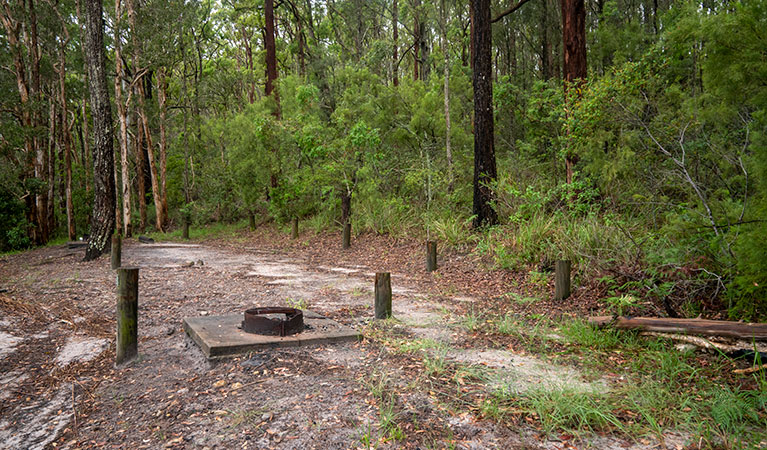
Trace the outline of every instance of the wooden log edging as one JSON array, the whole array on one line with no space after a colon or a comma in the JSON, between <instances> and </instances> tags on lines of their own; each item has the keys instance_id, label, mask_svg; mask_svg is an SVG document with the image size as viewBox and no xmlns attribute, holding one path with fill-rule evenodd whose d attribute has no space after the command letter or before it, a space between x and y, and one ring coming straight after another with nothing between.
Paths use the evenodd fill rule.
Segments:
<instances>
[{"instance_id":1,"label":"wooden log edging","mask_svg":"<svg viewBox=\"0 0 767 450\"><path fill-rule=\"evenodd\" d=\"M746 340L767 341L767 323L748 323L728 321L697 319L681 319L665 318L596 316L588 317L588 322L592 325L601 327L610 326L621 329L634 329L665 333L694 334L726 337Z\"/></svg>"}]
</instances>

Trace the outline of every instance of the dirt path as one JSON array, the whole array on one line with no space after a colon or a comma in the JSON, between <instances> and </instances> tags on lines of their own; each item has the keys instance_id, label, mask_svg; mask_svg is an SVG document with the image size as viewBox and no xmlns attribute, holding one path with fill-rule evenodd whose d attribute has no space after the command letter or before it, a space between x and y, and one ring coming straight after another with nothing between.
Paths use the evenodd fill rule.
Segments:
<instances>
[{"instance_id":1,"label":"dirt path","mask_svg":"<svg viewBox=\"0 0 767 450\"><path fill-rule=\"evenodd\" d=\"M107 258L83 263L81 251L47 247L0 260L0 305L4 314L0 320L0 400L0 448L279 448L283 449L410 448L560 448L556 440L541 439L532 429L513 429L480 418L432 390L432 379L424 375L424 361L393 352L371 339L349 344L256 352L244 357L209 362L181 329L182 317L238 313L247 307L301 305L349 326L370 329L374 268L330 258L324 261L275 251L246 242L228 245L139 244L129 240L123 251L123 264L140 266L139 359L124 370L112 369L114 337L113 311L115 278ZM520 391L530 384L564 384L586 390L600 388L572 370L507 351L460 347L465 331L455 323L455 312L475 300L464 295L443 296L425 290L415 274L393 272L394 315L400 322L389 330L414 342L435 342L440 362L470 367L479 364L497 376L487 384L487 390L514 384ZM617 440L602 440L600 448L626 444Z\"/></svg>"}]
</instances>

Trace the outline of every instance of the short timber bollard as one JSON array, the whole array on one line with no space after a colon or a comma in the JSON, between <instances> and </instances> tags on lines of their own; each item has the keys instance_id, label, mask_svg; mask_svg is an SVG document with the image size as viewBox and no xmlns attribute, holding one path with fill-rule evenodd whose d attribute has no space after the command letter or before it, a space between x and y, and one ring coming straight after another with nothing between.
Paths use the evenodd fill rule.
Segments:
<instances>
[{"instance_id":1,"label":"short timber bollard","mask_svg":"<svg viewBox=\"0 0 767 450\"><path fill-rule=\"evenodd\" d=\"M297 239L299 235L298 228L298 219L299 218L295 217L292 219L292 223L291 238L293 239Z\"/></svg>"},{"instance_id":2,"label":"short timber bollard","mask_svg":"<svg viewBox=\"0 0 767 450\"><path fill-rule=\"evenodd\" d=\"M189 234L190 220L188 216L184 215L183 222L182 237L183 239L188 240L189 238Z\"/></svg>"},{"instance_id":3,"label":"short timber bollard","mask_svg":"<svg viewBox=\"0 0 767 450\"><path fill-rule=\"evenodd\" d=\"M426 246L427 251L426 260L426 268L427 272L434 272L437 268L437 243L434 241L427 241Z\"/></svg>"},{"instance_id":4,"label":"short timber bollard","mask_svg":"<svg viewBox=\"0 0 767 450\"><path fill-rule=\"evenodd\" d=\"M347 249L350 248L351 230L351 223L346 223L344 224L343 233L343 249Z\"/></svg>"},{"instance_id":5,"label":"short timber bollard","mask_svg":"<svg viewBox=\"0 0 767 450\"><path fill-rule=\"evenodd\" d=\"M392 292L390 278L390 273L387 272L383 273L376 273L375 278L375 319L383 319L390 318L392 314Z\"/></svg>"},{"instance_id":6,"label":"short timber bollard","mask_svg":"<svg viewBox=\"0 0 767 450\"><path fill-rule=\"evenodd\" d=\"M571 267L571 261L567 260L557 260L555 266L555 289L554 300L563 300L569 297L571 293L571 281L570 277Z\"/></svg>"},{"instance_id":7,"label":"short timber bollard","mask_svg":"<svg viewBox=\"0 0 767 450\"><path fill-rule=\"evenodd\" d=\"M118 279L117 320L116 352L115 361L115 365L118 366L131 360L137 356L137 325L138 303L138 281L139 269L134 267L122 267L117 269Z\"/></svg>"},{"instance_id":8,"label":"short timber bollard","mask_svg":"<svg viewBox=\"0 0 767 450\"><path fill-rule=\"evenodd\" d=\"M121 265L121 242L122 242L120 234L115 234L112 236L111 249L111 266L112 270L118 269Z\"/></svg>"}]
</instances>

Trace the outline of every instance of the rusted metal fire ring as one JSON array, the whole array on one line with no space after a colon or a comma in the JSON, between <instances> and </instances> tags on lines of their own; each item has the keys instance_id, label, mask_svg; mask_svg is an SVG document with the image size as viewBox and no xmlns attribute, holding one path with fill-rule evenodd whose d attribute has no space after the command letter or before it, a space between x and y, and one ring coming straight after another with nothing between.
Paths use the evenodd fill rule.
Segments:
<instances>
[{"instance_id":1,"label":"rusted metal fire ring","mask_svg":"<svg viewBox=\"0 0 767 450\"><path fill-rule=\"evenodd\" d=\"M300 309L279 307L260 307L246 310L244 314L244 319L241 325L241 329L245 332L264 335L275 335L284 336L298 333L304 330L303 313ZM285 319L265 317L272 314L285 314Z\"/></svg>"}]
</instances>

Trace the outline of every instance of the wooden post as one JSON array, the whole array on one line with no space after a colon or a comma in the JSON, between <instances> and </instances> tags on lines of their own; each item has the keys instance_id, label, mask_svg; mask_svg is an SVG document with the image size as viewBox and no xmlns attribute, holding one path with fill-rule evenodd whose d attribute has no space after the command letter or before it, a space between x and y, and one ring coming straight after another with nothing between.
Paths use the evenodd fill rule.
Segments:
<instances>
[{"instance_id":1,"label":"wooden post","mask_svg":"<svg viewBox=\"0 0 767 450\"><path fill-rule=\"evenodd\" d=\"M113 270L118 269L121 265L121 234L113 234L112 238L111 249L111 267Z\"/></svg>"},{"instance_id":2,"label":"wooden post","mask_svg":"<svg viewBox=\"0 0 767 450\"><path fill-rule=\"evenodd\" d=\"M292 239L297 239L299 235L298 226L298 219L299 218L295 217L292 220L292 230L291 235Z\"/></svg>"},{"instance_id":3,"label":"wooden post","mask_svg":"<svg viewBox=\"0 0 767 450\"><path fill-rule=\"evenodd\" d=\"M249 212L248 215L249 223L249 227L251 231L254 231L256 228L255 214L251 212Z\"/></svg>"},{"instance_id":4,"label":"wooden post","mask_svg":"<svg viewBox=\"0 0 767 450\"><path fill-rule=\"evenodd\" d=\"M343 249L347 249L350 248L351 228L351 223L348 222L344 224L343 233Z\"/></svg>"},{"instance_id":5,"label":"wooden post","mask_svg":"<svg viewBox=\"0 0 767 450\"><path fill-rule=\"evenodd\" d=\"M117 270L118 276L117 323L116 352L115 361L115 365L118 366L131 360L137 356L137 325L138 303L138 281L139 269L134 267L121 267Z\"/></svg>"},{"instance_id":6,"label":"wooden post","mask_svg":"<svg viewBox=\"0 0 767 450\"><path fill-rule=\"evenodd\" d=\"M185 214L183 218L183 223L182 238L186 240L190 239L189 238L189 225L190 227L189 221L190 223L189 217Z\"/></svg>"},{"instance_id":7,"label":"wooden post","mask_svg":"<svg viewBox=\"0 0 767 450\"><path fill-rule=\"evenodd\" d=\"M390 273L386 272L387 273L376 273L375 280L375 319L383 319L390 318L392 314L392 293L390 279Z\"/></svg>"},{"instance_id":8,"label":"wooden post","mask_svg":"<svg viewBox=\"0 0 767 450\"><path fill-rule=\"evenodd\" d=\"M427 251L426 260L426 268L427 272L431 272L437 270L437 243L434 241L427 241L426 246Z\"/></svg>"},{"instance_id":9,"label":"wooden post","mask_svg":"<svg viewBox=\"0 0 767 450\"><path fill-rule=\"evenodd\" d=\"M557 260L555 266L555 289L554 300L563 300L569 297L571 292L571 281L570 277L571 267L571 261L567 260Z\"/></svg>"}]
</instances>

